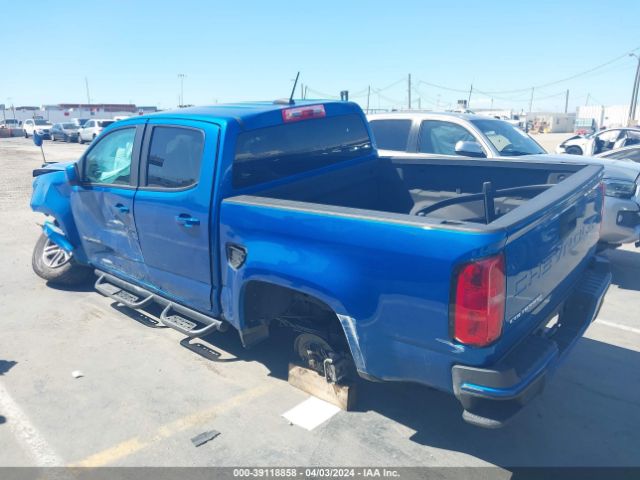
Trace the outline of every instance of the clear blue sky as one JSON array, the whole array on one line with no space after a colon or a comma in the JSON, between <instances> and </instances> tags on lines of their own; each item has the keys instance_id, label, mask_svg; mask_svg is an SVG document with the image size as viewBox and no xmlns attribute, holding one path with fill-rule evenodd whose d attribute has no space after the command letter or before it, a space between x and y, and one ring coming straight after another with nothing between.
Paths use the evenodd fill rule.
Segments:
<instances>
[{"instance_id":1,"label":"clear blue sky","mask_svg":"<svg viewBox=\"0 0 640 480\"><path fill-rule=\"evenodd\" d=\"M366 102L366 86L372 85L371 107L407 102L406 80L375 93L411 73L414 81L414 102L420 96L423 107L443 106L467 95L430 86L418 80L466 91L472 82L477 90L494 91L524 89L576 74L640 47L640 1L630 0L615 3L600 1L437 1L234 1L155 0L154 1L2 1L0 35L1 55L0 102L20 105L86 101L84 77L88 77L92 102L132 103L170 108L177 104L179 89L178 73L185 73L185 103L202 104L287 96L296 71L301 70L301 81L311 89L309 97L318 97L317 92L335 95L348 88L358 102ZM634 58L624 58L592 73L535 91L534 109L563 108L564 96L544 98L570 89L570 108L584 103L589 92L593 102L628 103L636 64ZM530 92L494 94L494 106L527 107ZM471 107L490 106L490 97L477 93L472 96Z\"/></svg>"}]
</instances>

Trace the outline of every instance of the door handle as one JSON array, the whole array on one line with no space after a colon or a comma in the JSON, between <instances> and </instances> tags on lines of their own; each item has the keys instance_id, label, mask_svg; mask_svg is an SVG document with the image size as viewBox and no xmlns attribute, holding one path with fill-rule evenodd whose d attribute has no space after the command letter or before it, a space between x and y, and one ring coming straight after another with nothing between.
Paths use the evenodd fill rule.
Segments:
<instances>
[{"instance_id":1,"label":"door handle","mask_svg":"<svg viewBox=\"0 0 640 480\"><path fill-rule=\"evenodd\" d=\"M117 203L114 207L122 213L129 213L129 208L121 203Z\"/></svg>"},{"instance_id":2,"label":"door handle","mask_svg":"<svg viewBox=\"0 0 640 480\"><path fill-rule=\"evenodd\" d=\"M201 221L197 218L193 217L189 214L187 214L183 213L175 217L177 223L181 224L185 227L190 228L195 225L199 225Z\"/></svg>"}]
</instances>

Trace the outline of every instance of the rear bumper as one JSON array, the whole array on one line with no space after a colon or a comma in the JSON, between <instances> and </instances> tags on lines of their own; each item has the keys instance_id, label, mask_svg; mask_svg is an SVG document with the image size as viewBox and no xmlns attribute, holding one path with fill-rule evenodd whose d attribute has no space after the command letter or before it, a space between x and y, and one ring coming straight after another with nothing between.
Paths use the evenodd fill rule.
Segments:
<instances>
[{"instance_id":1,"label":"rear bumper","mask_svg":"<svg viewBox=\"0 0 640 480\"><path fill-rule=\"evenodd\" d=\"M575 286L562 306L556 326L550 329L542 328L525 339L501 359L489 368L484 368L456 365L452 368L453 392L464 407L463 417L467 422L480 426L491 428L499 428L533 398L543 390L546 381L559 361L575 344L596 317L611 280L608 262L602 259L595 259L578 280Z\"/></svg>"}]
</instances>

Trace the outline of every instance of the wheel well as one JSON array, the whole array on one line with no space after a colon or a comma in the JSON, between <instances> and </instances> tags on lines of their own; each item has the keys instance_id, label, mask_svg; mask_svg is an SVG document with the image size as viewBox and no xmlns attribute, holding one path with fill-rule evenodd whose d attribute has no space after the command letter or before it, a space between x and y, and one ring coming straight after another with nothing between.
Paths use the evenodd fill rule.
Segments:
<instances>
[{"instance_id":1,"label":"wheel well","mask_svg":"<svg viewBox=\"0 0 640 480\"><path fill-rule=\"evenodd\" d=\"M242 308L245 327L249 329L263 325L269 326L275 323L280 326L287 327L297 332L313 333L324 338L333 346L343 351L350 351L339 319L333 309L320 299L297 290L263 281L250 281L245 288Z\"/></svg>"}]
</instances>

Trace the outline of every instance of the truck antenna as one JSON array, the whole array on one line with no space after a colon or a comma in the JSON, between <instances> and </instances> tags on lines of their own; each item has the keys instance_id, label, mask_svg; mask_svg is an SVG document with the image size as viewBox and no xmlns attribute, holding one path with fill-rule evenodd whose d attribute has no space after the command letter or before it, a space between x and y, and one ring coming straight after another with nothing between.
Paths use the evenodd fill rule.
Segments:
<instances>
[{"instance_id":1,"label":"truck antenna","mask_svg":"<svg viewBox=\"0 0 640 480\"><path fill-rule=\"evenodd\" d=\"M289 104L293 104L295 103L293 99L293 98L299 78L300 72L298 71L296 76L289 100Z\"/></svg>"}]
</instances>

